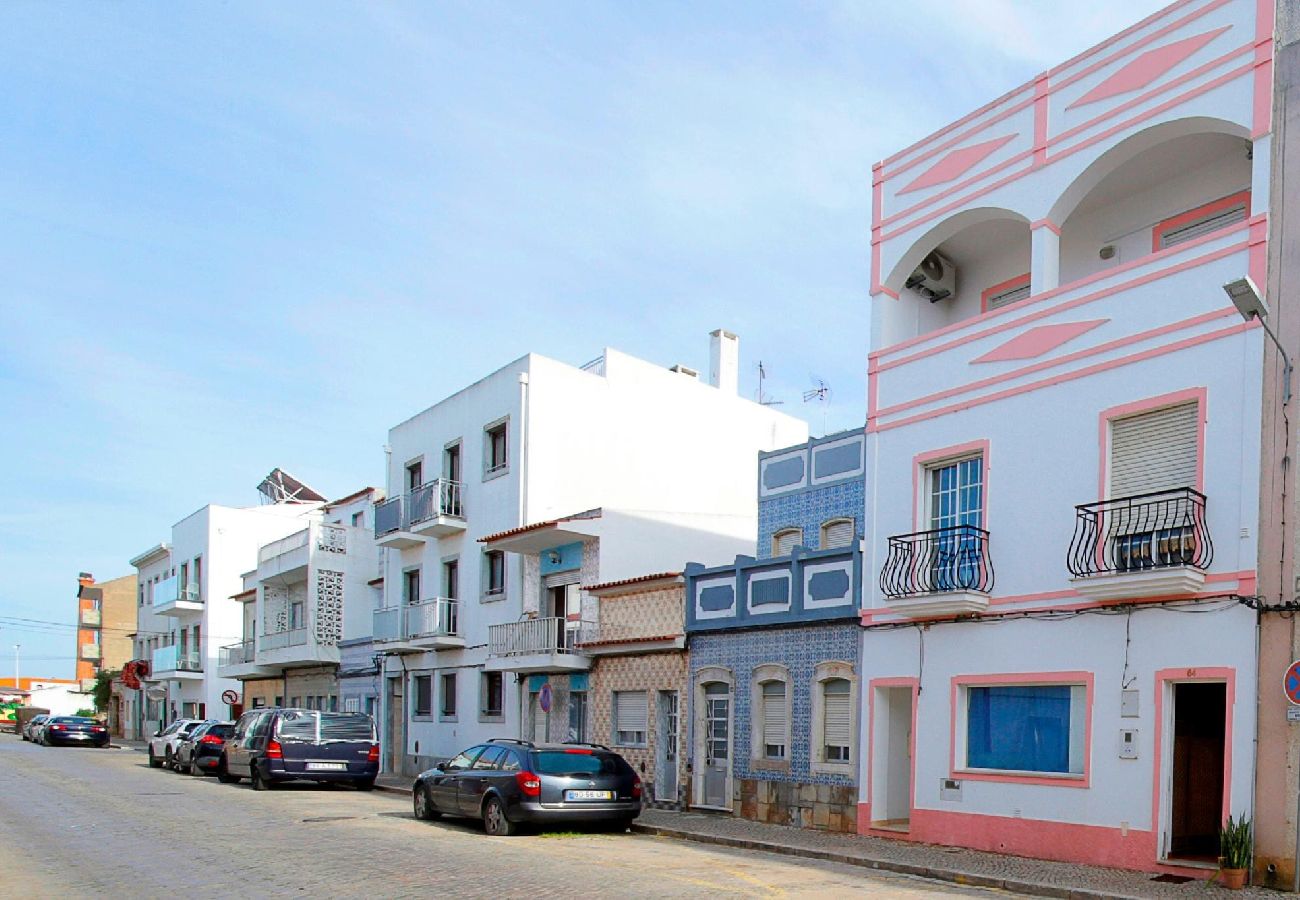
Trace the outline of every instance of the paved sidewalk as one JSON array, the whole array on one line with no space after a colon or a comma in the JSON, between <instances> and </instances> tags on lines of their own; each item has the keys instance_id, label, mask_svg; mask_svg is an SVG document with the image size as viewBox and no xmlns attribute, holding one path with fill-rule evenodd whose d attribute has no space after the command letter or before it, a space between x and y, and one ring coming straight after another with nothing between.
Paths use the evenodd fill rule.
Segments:
<instances>
[{"instance_id":1,"label":"paved sidewalk","mask_svg":"<svg viewBox=\"0 0 1300 900\"><path fill-rule=\"evenodd\" d=\"M881 869L968 885L997 888L1024 894L1082 900L1109 898L1163 898L1167 897L1230 896L1219 884L1197 881L1178 884L1155 882L1152 875L1083 865L1033 860L977 851L885 839L831 833L760 823L721 815L645 809L633 827L634 831L694 841ZM1278 897L1276 892L1261 888L1249 888L1234 895L1242 897Z\"/></svg>"}]
</instances>

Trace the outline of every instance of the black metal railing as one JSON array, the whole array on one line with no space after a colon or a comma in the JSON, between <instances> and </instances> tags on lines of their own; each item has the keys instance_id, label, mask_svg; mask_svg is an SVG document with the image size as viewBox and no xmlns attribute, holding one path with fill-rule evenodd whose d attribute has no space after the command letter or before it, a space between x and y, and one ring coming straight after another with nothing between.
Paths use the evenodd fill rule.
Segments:
<instances>
[{"instance_id":1,"label":"black metal railing","mask_svg":"<svg viewBox=\"0 0 1300 900\"><path fill-rule=\"evenodd\" d=\"M879 579L880 588L887 597L896 598L957 591L990 592L993 586L994 573L989 550L989 532L971 525L959 525L945 528L890 537L888 541L888 554Z\"/></svg>"},{"instance_id":2,"label":"black metal railing","mask_svg":"<svg viewBox=\"0 0 1300 900\"><path fill-rule=\"evenodd\" d=\"M1067 569L1077 577L1108 573L1120 573L1175 566L1208 567L1213 560L1213 546L1205 515L1206 496L1192 488L1179 488L1076 506L1076 526L1067 557Z\"/></svg>"}]
</instances>

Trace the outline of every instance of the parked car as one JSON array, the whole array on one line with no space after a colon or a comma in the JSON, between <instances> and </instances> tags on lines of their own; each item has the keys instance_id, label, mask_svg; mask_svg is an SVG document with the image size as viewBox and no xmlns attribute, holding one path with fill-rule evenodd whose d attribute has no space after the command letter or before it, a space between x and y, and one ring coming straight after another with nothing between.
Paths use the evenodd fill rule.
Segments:
<instances>
[{"instance_id":1,"label":"parked car","mask_svg":"<svg viewBox=\"0 0 1300 900\"><path fill-rule=\"evenodd\" d=\"M308 780L351 784L361 790L373 790L379 767L379 750L373 719L366 714L329 712L292 708L264 708L245 713L237 722L233 734L226 742L217 770L218 778L225 783L236 783L247 776L255 790L265 790L287 780Z\"/></svg>"},{"instance_id":2,"label":"parked car","mask_svg":"<svg viewBox=\"0 0 1300 900\"><path fill-rule=\"evenodd\" d=\"M148 743L148 755L149 765L154 768L165 766L171 768L177 745L205 720L185 718L176 720L164 729L155 733Z\"/></svg>"},{"instance_id":3,"label":"parked car","mask_svg":"<svg viewBox=\"0 0 1300 900\"><path fill-rule=\"evenodd\" d=\"M51 716L45 714L34 716L23 728L22 739L31 742L37 742L40 729Z\"/></svg>"},{"instance_id":4,"label":"parked car","mask_svg":"<svg viewBox=\"0 0 1300 900\"><path fill-rule=\"evenodd\" d=\"M42 726L41 743L46 746L67 745L89 745L97 747L107 747L110 742L108 728L96 719L78 716L56 716L51 718Z\"/></svg>"},{"instance_id":5,"label":"parked car","mask_svg":"<svg viewBox=\"0 0 1300 900\"><path fill-rule=\"evenodd\" d=\"M234 721L222 722L213 721L200 725L178 743L177 749L173 756L173 768L180 773L200 776L206 772L215 773L226 741L233 733L235 725Z\"/></svg>"},{"instance_id":6,"label":"parked car","mask_svg":"<svg viewBox=\"0 0 1300 900\"><path fill-rule=\"evenodd\" d=\"M608 823L625 830L642 811L642 780L619 754L597 744L538 744L517 740L496 739L467 749L446 763L417 775L413 788L414 813L418 819L435 819L444 815L481 818L488 835L510 836L523 824Z\"/></svg>"}]
</instances>

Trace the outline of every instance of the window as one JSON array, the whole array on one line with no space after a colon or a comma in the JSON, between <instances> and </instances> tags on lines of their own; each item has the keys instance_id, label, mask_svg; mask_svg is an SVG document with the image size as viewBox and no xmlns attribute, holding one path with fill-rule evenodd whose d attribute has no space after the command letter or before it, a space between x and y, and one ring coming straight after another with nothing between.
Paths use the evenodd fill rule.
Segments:
<instances>
[{"instance_id":1,"label":"window","mask_svg":"<svg viewBox=\"0 0 1300 900\"><path fill-rule=\"evenodd\" d=\"M840 518L827 521L821 527L821 538L820 543L821 549L833 549L851 546L854 535L854 520L850 518Z\"/></svg>"},{"instance_id":2,"label":"window","mask_svg":"<svg viewBox=\"0 0 1300 900\"><path fill-rule=\"evenodd\" d=\"M930 564L935 590L947 591L979 584L984 565L982 540L977 530L983 527L983 456L976 456L933 467L929 471L930 493L930 529L936 532L930 556Z\"/></svg>"},{"instance_id":3,"label":"window","mask_svg":"<svg viewBox=\"0 0 1300 900\"><path fill-rule=\"evenodd\" d=\"M1021 301L1030 297L1031 279L1029 272L1016 277L994 285L984 290L981 294L981 305L983 311L995 310Z\"/></svg>"},{"instance_id":4,"label":"window","mask_svg":"<svg viewBox=\"0 0 1300 900\"><path fill-rule=\"evenodd\" d=\"M345 697L343 703L343 711L346 713L358 713L360 710L359 698L355 697Z\"/></svg>"},{"instance_id":5,"label":"window","mask_svg":"<svg viewBox=\"0 0 1300 900\"><path fill-rule=\"evenodd\" d=\"M305 627L305 603L301 600L296 600L291 603L290 610L290 622L289 626L291 630L301 629Z\"/></svg>"},{"instance_id":6,"label":"window","mask_svg":"<svg viewBox=\"0 0 1300 900\"><path fill-rule=\"evenodd\" d=\"M1084 770L1086 727L1086 687L1081 684L1008 684L986 686L970 685L965 687L964 769L1068 775L1081 775Z\"/></svg>"},{"instance_id":7,"label":"window","mask_svg":"<svg viewBox=\"0 0 1300 900\"><path fill-rule=\"evenodd\" d=\"M484 555L486 594L491 595L499 595L504 593L505 585L505 557L504 552L497 550L487 550Z\"/></svg>"},{"instance_id":8,"label":"window","mask_svg":"<svg viewBox=\"0 0 1300 900\"><path fill-rule=\"evenodd\" d=\"M413 675L413 716L430 716L432 712L432 676L428 674Z\"/></svg>"},{"instance_id":9,"label":"window","mask_svg":"<svg viewBox=\"0 0 1300 900\"><path fill-rule=\"evenodd\" d=\"M647 696L646 691L616 691L613 695L613 714L615 737L615 744L622 746L645 746L648 719Z\"/></svg>"},{"instance_id":10,"label":"window","mask_svg":"<svg viewBox=\"0 0 1300 900\"><path fill-rule=\"evenodd\" d=\"M458 560L453 559L443 562L443 596L449 599L457 599L459 595Z\"/></svg>"},{"instance_id":11,"label":"window","mask_svg":"<svg viewBox=\"0 0 1300 900\"><path fill-rule=\"evenodd\" d=\"M775 557L790 555L802 539L802 531L797 528L787 528L775 532L772 539L772 552Z\"/></svg>"},{"instance_id":12,"label":"window","mask_svg":"<svg viewBox=\"0 0 1300 900\"><path fill-rule=\"evenodd\" d=\"M484 749L484 750L474 762L471 768L475 770L493 770L497 769L506 753L505 749L499 746L491 745Z\"/></svg>"},{"instance_id":13,"label":"window","mask_svg":"<svg viewBox=\"0 0 1300 900\"><path fill-rule=\"evenodd\" d=\"M786 684L780 681L768 681L761 684L762 745L762 758L774 760L784 760L787 755Z\"/></svg>"},{"instance_id":14,"label":"window","mask_svg":"<svg viewBox=\"0 0 1300 900\"><path fill-rule=\"evenodd\" d=\"M584 691L572 691L569 697L569 715L568 730L566 740L573 742L585 742L587 735L587 718L588 694Z\"/></svg>"},{"instance_id":15,"label":"window","mask_svg":"<svg viewBox=\"0 0 1300 900\"><path fill-rule=\"evenodd\" d=\"M420 601L420 569L416 568L403 572L403 598L406 604L418 604Z\"/></svg>"},{"instance_id":16,"label":"window","mask_svg":"<svg viewBox=\"0 0 1300 900\"><path fill-rule=\"evenodd\" d=\"M202 556L194 558L193 566L194 599L201 602L202 598Z\"/></svg>"},{"instance_id":17,"label":"window","mask_svg":"<svg viewBox=\"0 0 1300 900\"><path fill-rule=\"evenodd\" d=\"M364 528L365 524L365 515L364 511L359 511L352 514L351 519L351 524L353 527Z\"/></svg>"},{"instance_id":18,"label":"window","mask_svg":"<svg viewBox=\"0 0 1300 900\"><path fill-rule=\"evenodd\" d=\"M456 673L446 673L441 676L441 698L440 715L445 718L456 716L457 700L456 696L457 678Z\"/></svg>"},{"instance_id":19,"label":"window","mask_svg":"<svg viewBox=\"0 0 1300 900\"><path fill-rule=\"evenodd\" d=\"M1193 401L1111 421L1110 500L1148 495L1143 502L1119 506L1110 512L1108 555L1120 571L1181 564L1191 559L1196 543L1191 506L1185 497L1171 492L1197 486L1199 469L1199 404Z\"/></svg>"},{"instance_id":20,"label":"window","mask_svg":"<svg viewBox=\"0 0 1300 900\"><path fill-rule=\"evenodd\" d=\"M821 682L822 700L822 732L823 760L828 763L847 763L851 761L852 728L851 683L845 678L832 678Z\"/></svg>"},{"instance_id":21,"label":"window","mask_svg":"<svg viewBox=\"0 0 1300 900\"><path fill-rule=\"evenodd\" d=\"M406 466L406 485L407 491L411 491L424 485L423 468L422 460L411 463Z\"/></svg>"},{"instance_id":22,"label":"window","mask_svg":"<svg viewBox=\"0 0 1300 900\"><path fill-rule=\"evenodd\" d=\"M481 714L486 717L500 717L503 712L503 677L501 672L483 672L481 683Z\"/></svg>"},{"instance_id":23,"label":"window","mask_svg":"<svg viewBox=\"0 0 1300 900\"><path fill-rule=\"evenodd\" d=\"M505 420L489 426L485 429L485 474L491 474L503 471L508 467L508 424Z\"/></svg>"},{"instance_id":24,"label":"window","mask_svg":"<svg viewBox=\"0 0 1300 900\"><path fill-rule=\"evenodd\" d=\"M461 482L461 447L458 440L455 444L448 445L444 450L443 461L443 477L452 482Z\"/></svg>"},{"instance_id":25,"label":"window","mask_svg":"<svg viewBox=\"0 0 1300 900\"><path fill-rule=\"evenodd\" d=\"M1246 220L1250 205L1250 191L1243 191L1188 211L1157 224L1153 230L1153 252L1178 245Z\"/></svg>"}]
</instances>

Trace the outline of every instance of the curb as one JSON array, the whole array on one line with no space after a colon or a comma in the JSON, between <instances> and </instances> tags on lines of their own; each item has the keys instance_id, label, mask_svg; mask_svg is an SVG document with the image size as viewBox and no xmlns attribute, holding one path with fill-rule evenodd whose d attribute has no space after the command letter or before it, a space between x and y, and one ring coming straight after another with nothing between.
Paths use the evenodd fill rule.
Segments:
<instances>
[{"instance_id":1,"label":"curb","mask_svg":"<svg viewBox=\"0 0 1300 900\"><path fill-rule=\"evenodd\" d=\"M818 860L944 881L964 886L994 888L1027 895L1057 898L1064 900L1141 900L1111 893L1069 888L1010 878L1005 878L949 869L945 869L807 848L801 848L761 841L706 834L656 825L633 823L631 828L633 832L715 845Z\"/></svg>"},{"instance_id":2,"label":"curb","mask_svg":"<svg viewBox=\"0 0 1300 900\"><path fill-rule=\"evenodd\" d=\"M412 792L410 788L384 784L376 782L374 790L379 791L403 795L407 796L411 796Z\"/></svg>"}]
</instances>

